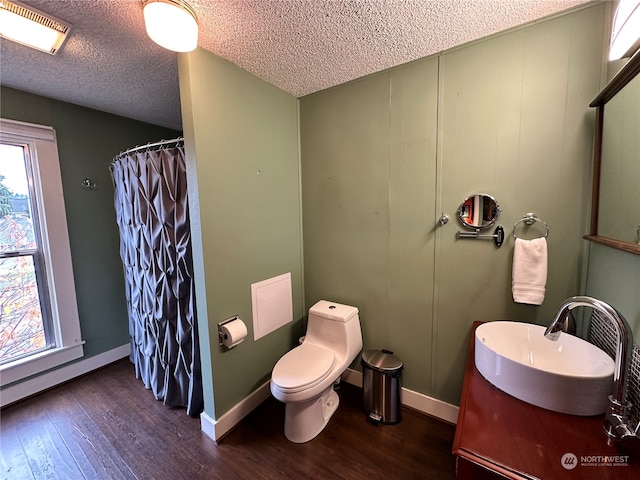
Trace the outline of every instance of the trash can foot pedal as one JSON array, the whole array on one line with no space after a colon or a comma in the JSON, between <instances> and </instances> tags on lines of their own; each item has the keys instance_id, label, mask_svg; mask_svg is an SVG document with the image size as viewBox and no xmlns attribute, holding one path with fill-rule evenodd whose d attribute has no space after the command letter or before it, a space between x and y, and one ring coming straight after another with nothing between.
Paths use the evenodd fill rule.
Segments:
<instances>
[{"instance_id":1,"label":"trash can foot pedal","mask_svg":"<svg viewBox=\"0 0 640 480\"><path fill-rule=\"evenodd\" d=\"M372 412L368 415L368 421L373 424L378 425L380 425L382 420L382 415Z\"/></svg>"}]
</instances>

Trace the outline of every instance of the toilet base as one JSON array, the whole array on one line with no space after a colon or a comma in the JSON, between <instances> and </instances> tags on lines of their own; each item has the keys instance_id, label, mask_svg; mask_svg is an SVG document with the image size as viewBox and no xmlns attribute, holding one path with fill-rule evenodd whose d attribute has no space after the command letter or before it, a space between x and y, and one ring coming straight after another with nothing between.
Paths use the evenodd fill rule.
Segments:
<instances>
[{"instance_id":1,"label":"toilet base","mask_svg":"<svg viewBox=\"0 0 640 480\"><path fill-rule=\"evenodd\" d=\"M316 437L325 427L338 406L339 402L339 398L332 385L322 393L322 395L308 401L302 402L290 402L286 403L284 432L287 439L295 443L304 443L309 441Z\"/></svg>"}]
</instances>

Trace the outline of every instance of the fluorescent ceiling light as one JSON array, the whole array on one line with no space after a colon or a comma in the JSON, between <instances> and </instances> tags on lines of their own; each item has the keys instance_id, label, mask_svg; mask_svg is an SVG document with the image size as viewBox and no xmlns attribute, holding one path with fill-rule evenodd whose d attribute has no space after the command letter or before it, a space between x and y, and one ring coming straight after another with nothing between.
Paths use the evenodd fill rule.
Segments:
<instances>
[{"instance_id":1,"label":"fluorescent ceiling light","mask_svg":"<svg viewBox=\"0 0 640 480\"><path fill-rule=\"evenodd\" d=\"M609 56L609 60L616 60L633 54L640 46L640 0L621 0L615 13L613 23Z\"/></svg>"},{"instance_id":2,"label":"fluorescent ceiling light","mask_svg":"<svg viewBox=\"0 0 640 480\"><path fill-rule=\"evenodd\" d=\"M54 54L59 50L70 30L70 24L38 10L14 0L0 0L0 37L2 37L47 53Z\"/></svg>"},{"instance_id":3,"label":"fluorescent ceiling light","mask_svg":"<svg viewBox=\"0 0 640 480\"><path fill-rule=\"evenodd\" d=\"M184 0L143 0L143 11L147 33L152 40L159 45L170 50L180 52L188 52L193 50L197 47L198 35L198 26L195 12Z\"/></svg>"}]
</instances>

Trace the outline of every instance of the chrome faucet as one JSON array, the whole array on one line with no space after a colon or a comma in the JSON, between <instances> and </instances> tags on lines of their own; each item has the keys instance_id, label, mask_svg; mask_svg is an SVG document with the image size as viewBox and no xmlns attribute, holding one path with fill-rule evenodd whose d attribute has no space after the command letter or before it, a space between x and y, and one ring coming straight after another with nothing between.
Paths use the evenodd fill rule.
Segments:
<instances>
[{"instance_id":1,"label":"chrome faucet","mask_svg":"<svg viewBox=\"0 0 640 480\"><path fill-rule=\"evenodd\" d=\"M634 431L630 424L628 415L631 405L627 400L627 379L633 346L633 338L631 330L625 318L611 306L604 302L588 296L576 296L568 299L561 305L553 321L547 328L544 335L551 340L555 341L559 338L569 312L577 307L588 307L600 312L607 321L612 324L616 332L615 366L613 380L613 392L609 397L609 409L605 416L604 431L609 439L616 441L640 440L638 436L638 428Z\"/></svg>"}]
</instances>

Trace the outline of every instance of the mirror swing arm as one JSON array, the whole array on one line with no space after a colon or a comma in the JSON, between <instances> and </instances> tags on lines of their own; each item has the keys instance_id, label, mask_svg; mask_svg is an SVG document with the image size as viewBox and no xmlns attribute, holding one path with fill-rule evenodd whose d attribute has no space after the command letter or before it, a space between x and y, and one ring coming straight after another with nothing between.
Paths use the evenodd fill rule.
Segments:
<instances>
[{"instance_id":1,"label":"mirror swing arm","mask_svg":"<svg viewBox=\"0 0 640 480\"><path fill-rule=\"evenodd\" d=\"M496 246L499 247L503 244L504 240L504 228L500 225L498 225L495 230L493 234L482 234L480 229L475 229L475 231L468 232L466 231L457 231L457 238L462 239L493 239Z\"/></svg>"}]
</instances>

